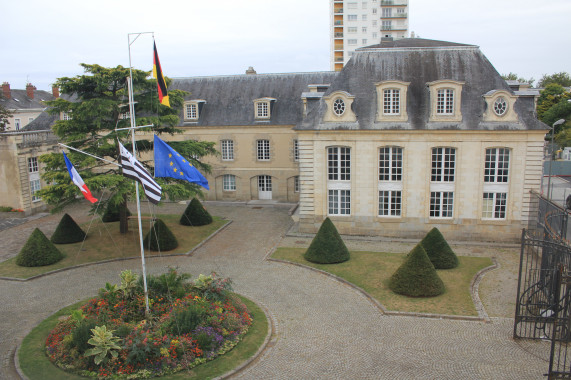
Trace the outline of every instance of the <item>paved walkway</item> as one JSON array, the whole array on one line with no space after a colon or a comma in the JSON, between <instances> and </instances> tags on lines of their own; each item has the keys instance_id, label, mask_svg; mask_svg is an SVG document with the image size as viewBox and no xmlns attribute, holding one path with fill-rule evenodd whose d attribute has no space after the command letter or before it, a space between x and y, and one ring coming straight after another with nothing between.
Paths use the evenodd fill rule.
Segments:
<instances>
[{"instance_id":1,"label":"paved walkway","mask_svg":"<svg viewBox=\"0 0 571 380\"><path fill-rule=\"evenodd\" d=\"M516 342L511 337L513 322L510 318L493 318L491 323L469 321L390 316L383 315L371 302L354 289L327 276L301 267L263 260L267 254L278 244L307 244L303 238L283 238L292 223L285 208L207 205L210 213L234 220L232 224L191 256L150 259L147 263L150 273L161 273L169 266L175 266L196 276L213 271L233 279L235 290L267 308L276 324L275 344L267 348L260 359L234 377L245 379L541 379L546 371L547 343ZM0 281L0 379L10 379L15 376L10 367L10 355L26 334L39 322L63 307L95 294L105 282L117 283L120 271L126 269L140 270L140 261L131 260L73 269L25 282ZM1 249L3 257L14 255L15 240L24 239L19 226L0 232L0 240L13 250ZM41 229L48 229L62 217L50 216L36 220ZM384 242L378 249L407 249L410 245L399 243L395 245ZM366 245L371 243L356 241L348 244ZM177 209L185 206L173 204L166 207ZM26 228L30 229L34 222L29 222Z\"/></svg>"}]
</instances>

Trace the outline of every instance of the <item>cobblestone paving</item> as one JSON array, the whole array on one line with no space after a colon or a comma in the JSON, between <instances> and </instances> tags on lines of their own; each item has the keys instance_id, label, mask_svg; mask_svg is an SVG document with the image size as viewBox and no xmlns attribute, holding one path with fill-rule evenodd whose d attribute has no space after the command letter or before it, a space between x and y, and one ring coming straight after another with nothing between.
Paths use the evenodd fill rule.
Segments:
<instances>
[{"instance_id":1,"label":"cobblestone paving","mask_svg":"<svg viewBox=\"0 0 571 380\"><path fill-rule=\"evenodd\" d=\"M275 343L264 351L261 358L233 377L244 379L541 379L548 368L544 358L548 348L547 343L515 342L511 337L513 322L510 318L493 318L491 323L469 321L390 316L382 315L376 307L356 290L325 275L296 266L263 260L269 251L278 244L285 245L303 240L297 237L282 239L292 223L285 209L238 206L231 207L207 204L211 213L233 220L232 224L190 257L148 259L147 266L150 273L161 273L169 266L177 266L195 276L213 271L233 279L235 290L267 308L273 317L276 325ZM0 379L12 379L15 373L10 369L10 355L21 340L35 325L62 307L93 295L106 282L118 282L119 271L126 269L140 270L140 263L137 259L73 269L25 282L0 281ZM16 243L9 240L21 240L24 233L19 226L0 232L3 243L2 257L13 257ZM54 228L61 216L42 218L42 228ZM382 249L406 251L408 243L385 243ZM177 210L184 206L173 204L165 207ZM371 243L348 243L363 246Z\"/></svg>"}]
</instances>

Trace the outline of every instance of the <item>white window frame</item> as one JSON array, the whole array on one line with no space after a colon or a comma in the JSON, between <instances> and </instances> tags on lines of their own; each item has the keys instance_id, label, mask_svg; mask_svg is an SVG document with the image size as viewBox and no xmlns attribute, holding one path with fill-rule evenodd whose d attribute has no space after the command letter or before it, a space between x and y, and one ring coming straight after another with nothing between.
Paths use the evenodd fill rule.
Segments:
<instances>
[{"instance_id":1,"label":"white window frame","mask_svg":"<svg viewBox=\"0 0 571 380\"><path fill-rule=\"evenodd\" d=\"M509 179L510 163L510 149L505 147L495 147L493 148L487 148L485 152L484 175L484 183L508 183Z\"/></svg>"},{"instance_id":2,"label":"white window frame","mask_svg":"<svg viewBox=\"0 0 571 380\"><path fill-rule=\"evenodd\" d=\"M402 214L402 190L379 190L378 194L379 198L378 207L378 216L383 217L400 217Z\"/></svg>"},{"instance_id":3,"label":"white window frame","mask_svg":"<svg viewBox=\"0 0 571 380\"><path fill-rule=\"evenodd\" d=\"M40 197L34 194L41 189L41 183L40 179L30 179L30 191L32 199L32 202L36 202L41 201L41 197Z\"/></svg>"},{"instance_id":4,"label":"white window frame","mask_svg":"<svg viewBox=\"0 0 571 380\"><path fill-rule=\"evenodd\" d=\"M236 176L231 174L224 174L223 177L223 191L236 191Z\"/></svg>"},{"instance_id":5,"label":"white window frame","mask_svg":"<svg viewBox=\"0 0 571 380\"><path fill-rule=\"evenodd\" d=\"M407 104L407 93L410 82L405 82L393 80L389 80L375 83L377 90L377 121L382 122L404 122L408 121Z\"/></svg>"},{"instance_id":6,"label":"white window frame","mask_svg":"<svg viewBox=\"0 0 571 380\"><path fill-rule=\"evenodd\" d=\"M223 139L225 140L221 140L222 160L225 161L233 161L234 159L234 141L231 139Z\"/></svg>"},{"instance_id":7,"label":"white window frame","mask_svg":"<svg viewBox=\"0 0 571 380\"><path fill-rule=\"evenodd\" d=\"M347 29L347 33L352 34L357 33L357 27L348 27Z\"/></svg>"},{"instance_id":8,"label":"white window frame","mask_svg":"<svg viewBox=\"0 0 571 380\"><path fill-rule=\"evenodd\" d=\"M295 162L299 161L299 140L295 139L293 141L293 158Z\"/></svg>"},{"instance_id":9,"label":"white window frame","mask_svg":"<svg viewBox=\"0 0 571 380\"><path fill-rule=\"evenodd\" d=\"M464 82L461 82L449 80L440 80L427 83L429 89L431 102L429 122L462 122L461 103L461 95Z\"/></svg>"},{"instance_id":10,"label":"white window frame","mask_svg":"<svg viewBox=\"0 0 571 380\"><path fill-rule=\"evenodd\" d=\"M383 8L382 11L382 16L380 16L384 18L387 17L392 17L392 8Z\"/></svg>"},{"instance_id":11,"label":"white window frame","mask_svg":"<svg viewBox=\"0 0 571 380\"><path fill-rule=\"evenodd\" d=\"M258 102L256 106L256 118L263 119L269 118L269 102Z\"/></svg>"},{"instance_id":12,"label":"white window frame","mask_svg":"<svg viewBox=\"0 0 571 380\"><path fill-rule=\"evenodd\" d=\"M378 153L378 177L379 181L378 186L378 216L383 217L399 217L402 215L403 165L403 148L398 146L384 146L379 148Z\"/></svg>"},{"instance_id":13,"label":"white window frame","mask_svg":"<svg viewBox=\"0 0 571 380\"><path fill-rule=\"evenodd\" d=\"M481 215L483 220L505 220L507 215L509 184L510 160L511 152L510 148L504 147L490 147L485 149L484 162L484 181L482 199L482 211Z\"/></svg>"},{"instance_id":14,"label":"white window frame","mask_svg":"<svg viewBox=\"0 0 571 380\"><path fill-rule=\"evenodd\" d=\"M434 147L431 151L431 182L454 182L456 175L456 148L452 147Z\"/></svg>"},{"instance_id":15,"label":"white window frame","mask_svg":"<svg viewBox=\"0 0 571 380\"><path fill-rule=\"evenodd\" d=\"M19 118L15 118L14 121L15 129L16 131L20 130L22 126L21 119Z\"/></svg>"},{"instance_id":16,"label":"white window frame","mask_svg":"<svg viewBox=\"0 0 571 380\"><path fill-rule=\"evenodd\" d=\"M482 198L482 220L505 220L507 212L507 192L488 192L484 191Z\"/></svg>"},{"instance_id":17,"label":"white window frame","mask_svg":"<svg viewBox=\"0 0 571 380\"><path fill-rule=\"evenodd\" d=\"M337 215L346 216L351 214L351 148L346 146L333 146L326 149L327 171L327 205L328 215Z\"/></svg>"},{"instance_id":18,"label":"white window frame","mask_svg":"<svg viewBox=\"0 0 571 380\"><path fill-rule=\"evenodd\" d=\"M348 39L347 41L348 45L356 45L358 40L356 39Z\"/></svg>"},{"instance_id":19,"label":"white window frame","mask_svg":"<svg viewBox=\"0 0 571 380\"><path fill-rule=\"evenodd\" d=\"M449 219L453 218L454 208L454 191L431 191L430 198L430 212L429 214L430 218L434 218Z\"/></svg>"},{"instance_id":20,"label":"white window frame","mask_svg":"<svg viewBox=\"0 0 571 380\"><path fill-rule=\"evenodd\" d=\"M347 18L347 21L357 21L358 18L356 14L349 14Z\"/></svg>"},{"instance_id":21,"label":"white window frame","mask_svg":"<svg viewBox=\"0 0 571 380\"><path fill-rule=\"evenodd\" d=\"M430 194L429 215L430 218L450 219L453 218L454 210L455 185L457 162L457 149L454 147L432 147L431 152Z\"/></svg>"},{"instance_id":22,"label":"white window frame","mask_svg":"<svg viewBox=\"0 0 571 380\"><path fill-rule=\"evenodd\" d=\"M64 120L72 120L71 111L67 112L62 112L61 119Z\"/></svg>"},{"instance_id":23,"label":"white window frame","mask_svg":"<svg viewBox=\"0 0 571 380\"><path fill-rule=\"evenodd\" d=\"M199 119L199 115L198 104L194 103L188 103L190 104L185 104L185 119L188 120L195 120Z\"/></svg>"},{"instance_id":24,"label":"white window frame","mask_svg":"<svg viewBox=\"0 0 571 380\"><path fill-rule=\"evenodd\" d=\"M383 115L400 115L400 90L398 89L391 88L383 90Z\"/></svg>"},{"instance_id":25,"label":"white window frame","mask_svg":"<svg viewBox=\"0 0 571 380\"><path fill-rule=\"evenodd\" d=\"M254 116L255 120L260 121L266 121L270 120L271 116L271 112L272 102L274 102L278 99L266 97L264 98L254 99Z\"/></svg>"},{"instance_id":26,"label":"white window frame","mask_svg":"<svg viewBox=\"0 0 571 380\"><path fill-rule=\"evenodd\" d=\"M39 168L38 161L37 157L29 157L28 160L28 172L31 173L37 173L39 172Z\"/></svg>"},{"instance_id":27,"label":"white window frame","mask_svg":"<svg viewBox=\"0 0 571 380\"><path fill-rule=\"evenodd\" d=\"M258 140L257 141L257 160L260 161L269 161L271 157L270 156L270 140L266 139L260 139Z\"/></svg>"},{"instance_id":28,"label":"white window frame","mask_svg":"<svg viewBox=\"0 0 571 380\"><path fill-rule=\"evenodd\" d=\"M440 115L454 115L454 96L455 94L454 89L450 88L437 89L437 98L436 113Z\"/></svg>"}]
</instances>

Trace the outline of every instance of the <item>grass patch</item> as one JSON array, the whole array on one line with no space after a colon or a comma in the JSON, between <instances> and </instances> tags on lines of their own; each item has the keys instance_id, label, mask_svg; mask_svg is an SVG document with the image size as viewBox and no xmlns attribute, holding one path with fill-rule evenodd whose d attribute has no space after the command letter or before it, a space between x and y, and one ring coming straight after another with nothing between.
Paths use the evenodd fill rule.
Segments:
<instances>
[{"instance_id":1,"label":"grass patch","mask_svg":"<svg viewBox=\"0 0 571 380\"><path fill-rule=\"evenodd\" d=\"M305 248L297 248L279 247L271 257L313 267L338 276L356 285L364 290L389 310L398 311L455 315L478 316L477 311L471 297L470 290L471 281L477 272L493 264L491 258L485 257L459 257L459 264L457 268L445 270L436 270L447 288L442 295L428 298L422 297L414 298L396 294L389 289L388 282L391 276L403 262L405 254L369 252L351 252L351 259L347 262L335 264L316 264L308 262L303 257Z\"/></svg>"},{"instance_id":2,"label":"grass patch","mask_svg":"<svg viewBox=\"0 0 571 380\"><path fill-rule=\"evenodd\" d=\"M52 265L37 267L22 267L17 265L15 257L0 263L0 276L20 278L28 278L58 269L65 268L86 263L90 263L119 258L140 257L139 235L136 220L131 220L128 234L119 233L119 222L102 223L100 219L91 224L87 223L81 225L82 229L87 232L88 236L84 243L64 244L56 244L57 248L65 255L64 259ZM191 250L226 223L227 221L218 217L213 217L214 221L209 225L193 227L179 225L180 214L173 214L169 215L156 215L163 220L176 237L179 243L178 248L163 254L184 254ZM153 222L142 220L143 238L151 227ZM155 252L145 249L146 257L159 256L163 253Z\"/></svg>"},{"instance_id":3,"label":"grass patch","mask_svg":"<svg viewBox=\"0 0 571 380\"><path fill-rule=\"evenodd\" d=\"M253 321L247 333L239 344L226 354L189 371L183 371L173 375L161 377L161 379L211 379L221 375L237 367L254 355L263 343L268 332L268 324L264 313L255 303L244 297L240 297L252 314ZM20 366L26 376L31 380L47 379L70 380L86 379L77 375L67 373L52 364L47 357L44 350L46 338L57 323L59 317L69 315L71 311L79 307L87 301L82 301L63 309L43 321L26 336L20 348L18 357L20 362Z\"/></svg>"}]
</instances>

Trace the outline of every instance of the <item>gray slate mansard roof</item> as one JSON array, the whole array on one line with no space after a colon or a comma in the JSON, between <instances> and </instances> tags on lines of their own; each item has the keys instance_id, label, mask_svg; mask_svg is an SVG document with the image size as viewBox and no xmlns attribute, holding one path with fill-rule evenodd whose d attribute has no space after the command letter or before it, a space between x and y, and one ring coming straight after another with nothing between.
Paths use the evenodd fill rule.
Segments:
<instances>
[{"instance_id":1,"label":"gray slate mansard roof","mask_svg":"<svg viewBox=\"0 0 571 380\"><path fill-rule=\"evenodd\" d=\"M183 113L180 114L181 125L214 126L235 126L263 124L254 120L254 100L267 97L277 99L273 105L270 121L265 123L271 125L295 125L301 122L303 115L303 102L301 98L303 92L308 92L308 85L315 84L330 84L339 73L335 72L315 72L311 73L261 74L249 74L225 76L179 78L173 78L169 90L177 89L189 92L185 100L201 99L207 101L200 113L200 117L197 123L183 123Z\"/></svg>"},{"instance_id":2,"label":"gray slate mansard roof","mask_svg":"<svg viewBox=\"0 0 571 380\"><path fill-rule=\"evenodd\" d=\"M331 130L356 129L379 130L395 129L406 130L541 130L550 128L536 119L534 100L533 96L520 96L514 107L520 122L482 122L482 116L486 108L486 104L482 96L492 90L504 90L514 95L514 93L477 46L414 38L391 41L359 49L358 48L324 95L328 95L336 91L345 91L354 96L353 110L357 117L357 123L339 123L322 121L327 109L324 100L309 111L308 116L295 128L299 130ZM439 80L451 80L464 82L461 95L462 122L428 122L430 114L430 98L427 83ZM375 83L387 80L395 80L410 82L407 97L408 122L376 122L377 98Z\"/></svg>"},{"instance_id":3,"label":"gray slate mansard roof","mask_svg":"<svg viewBox=\"0 0 571 380\"><path fill-rule=\"evenodd\" d=\"M41 109L45 109L46 105L42 101L49 101L55 99L52 93L47 91L41 90L34 90L34 98L30 99L27 95L27 90L15 89L10 89L11 97L8 99L4 98L0 92L0 104L4 107L10 110L18 110Z\"/></svg>"}]
</instances>

